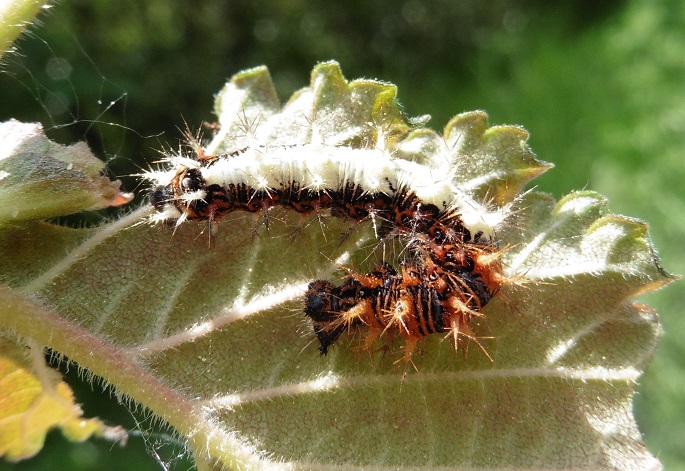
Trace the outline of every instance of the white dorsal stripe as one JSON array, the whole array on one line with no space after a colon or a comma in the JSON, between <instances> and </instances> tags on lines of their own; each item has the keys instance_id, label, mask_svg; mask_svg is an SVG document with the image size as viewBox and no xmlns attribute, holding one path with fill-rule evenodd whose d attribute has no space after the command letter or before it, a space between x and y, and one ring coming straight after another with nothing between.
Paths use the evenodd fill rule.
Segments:
<instances>
[{"instance_id":1,"label":"white dorsal stripe","mask_svg":"<svg viewBox=\"0 0 685 471\"><path fill-rule=\"evenodd\" d=\"M218 185L226 189L230 184L238 185L243 184L256 190L281 189L295 184L315 192L326 190L339 191L352 182L366 193L380 193L391 196L400 190L414 193L423 204L431 204L443 211L454 210L460 214L463 224L472 234L481 233L487 238L494 238L494 228L503 220L503 210L490 211L454 184L450 173L411 161L393 157L388 151L381 149L368 149L318 144L304 144L288 146L255 146L218 158L207 165L186 156L173 156L166 160L174 167L166 171L151 171L145 177L159 186L168 186L178 172L186 168L199 168L207 185ZM171 200L152 220L179 219L180 212ZM204 192L183 194L182 200L188 202L204 198Z\"/></svg>"}]
</instances>

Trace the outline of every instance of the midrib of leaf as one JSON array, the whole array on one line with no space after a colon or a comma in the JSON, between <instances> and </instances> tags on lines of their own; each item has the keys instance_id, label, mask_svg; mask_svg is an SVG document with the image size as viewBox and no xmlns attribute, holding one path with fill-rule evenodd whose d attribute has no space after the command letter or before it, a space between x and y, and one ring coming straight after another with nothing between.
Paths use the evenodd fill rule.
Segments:
<instances>
[{"instance_id":1,"label":"midrib of leaf","mask_svg":"<svg viewBox=\"0 0 685 471\"><path fill-rule=\"evenodd\" d=\"M148 371L143 364L120 348L98 336L68 321L41 305L5 287L0 287L0 297L3 301L0 316L3 325L61 353L93 374L102 378L108 383L116 386L118 392L149 409L159 417L163 417L176 431L188 439L189 444L196 450L221 450L226 463L239 469L256 469L261 467L259 456L213 421L200 419L205 415L200 404L187 398Z\"/></svg>"},{"instance_id":2,"label":"midrib of leaf","mask_svg":"<svg viewBox=\"0 0 685 471\"><path fill-rule=\"evenodd\" d=\"M228 444L227 463L232 463L239 469L260 463L259 457L235 440L232 434L226 433L208 421L197 420L202 416L201 405L187 398L150 373L139 356L130 353L145 351L144 347L128 351L83 328L8 288L0 286L0 299L4 300L0 314L3 325L28 338L61 353L91 373L104 379L107 384L115 385L117 392L144 406L159 417L163 417L176 431L187 438L190 445L198 451L220 443L222 450ZM18 291L30 295L38 292L75 264L119 232L141 223L152 209L145 206L111 223L99 226L92 236L76 247L55 265L22 287ZM164 341L166 348L173 348L174 338ZM195 336L191 335L184 341L192 341ZM257 308L263 307L265 303L258 303ZM39 367L43 364L39 361L35 364Z\"/></svg>"}]
</instances>

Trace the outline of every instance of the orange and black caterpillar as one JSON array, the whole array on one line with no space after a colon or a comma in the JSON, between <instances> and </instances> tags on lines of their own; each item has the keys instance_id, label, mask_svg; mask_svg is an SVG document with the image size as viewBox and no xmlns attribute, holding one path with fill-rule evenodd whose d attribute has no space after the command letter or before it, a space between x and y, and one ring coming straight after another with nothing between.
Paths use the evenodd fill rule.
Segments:
<instances>
[{"instance_id":1,"label":"orange and black caterpillar","mask_svg":"<svg viewBox=\"0 0 685 471\"><path fill-rule=\"evenodd\" d=\"M365 326L368 330L366 345L367 349L385 332L391 337L397 334L405 338L404 361L409 361L418 341L429 334L444 332L451 335L456 349L460 336L475 337L468 325L474 316L481 316L481 310L497 292L501 283L501 269L497 255L490 246L470 244L439 244L427 239L414 241L410 249L413 259L402 262L400 274L388 264L380 265L365 276L351 271L339 287L325 280L318 280L311 283L305 296L305 314L312 320L314 331L319 341L321 354L325 354L341 335L354 328Z\"/></svg>"}]
</instances>

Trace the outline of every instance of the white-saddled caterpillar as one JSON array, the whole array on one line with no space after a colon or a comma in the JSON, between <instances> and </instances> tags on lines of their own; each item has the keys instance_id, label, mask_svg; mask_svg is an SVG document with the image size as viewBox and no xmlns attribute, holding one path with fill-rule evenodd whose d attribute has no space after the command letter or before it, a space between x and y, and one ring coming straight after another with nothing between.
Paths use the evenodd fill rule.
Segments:
<instances>
[{"instance_id":1,"label":"white-saddled caterpillar","mask_svg":"<svg viewBox=\"0 0 685 471\"><path fill-rule=\"evenodd\" d=\"M356 221L365 220L372 214L398 232L425 233L438 221L456 234L444 234L449 239L453 235L462 242L494 238L492 220L499 220L499 214L490 217L487 210L454 185L451 178L424 165L391 156L381 149L362 149L306 144L293 146L247 148L228 154L202 157L197 159L177 156L168 158L170 170L149 172L145 176L155 184L150 199L157 212L152 221L175 220L179 224L187 220L202 220L217 221L230 212L237 211L259 212L274 206L282 206L303 214L330 209L333 215L346 217Z\"/></svg>"}]
</instances>

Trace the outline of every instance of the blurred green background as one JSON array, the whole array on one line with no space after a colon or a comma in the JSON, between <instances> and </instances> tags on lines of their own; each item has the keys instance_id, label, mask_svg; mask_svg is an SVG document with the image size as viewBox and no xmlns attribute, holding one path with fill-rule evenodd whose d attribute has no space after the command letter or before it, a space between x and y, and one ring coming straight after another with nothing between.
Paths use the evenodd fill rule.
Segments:
<instances>
[{"instance_id":1,"label":"blurred green background","mask_svg":"<svg viewBox=\"0 0 685 471\"><path fill-rule=\"evenodd\" d=\"M554 163L557 167L537 180L537 188L559 197L574 189L591 188L608 196L613 211L650 221L652 238L668 271L685 274L685 17L685 3L678 1L534 1L429 0L324 2L299 0L258 1L68 0L53 5L17 44L17 52L4 59L0 72L0 120L42 121L52 138L65 144L84 139L107 164L111 176L130 175L157 159L162 145L176 146L185 120L193 130L212 119L213 96L231 75L244 68L267 64L283 101L295 90L307 85L310 70L317 61L338 59L347 78L378 78L398 85L399 97L409 115L432 114L431 127L441 129L453 114L474 109L486 109L492 124L520 124L531 132L530 144L540 158ZM106 470L189 469L182 449L138 413L135 418L97 384L83 384L73 367L67 375L88 415L98 415L113 424L122 424L137 431L125 449L96 439L86 444L68 444L58 432L49 435L45 450L33 460L13 465L0 461L0 469L47 470L55 469ZM683 283L640 299L659 310L665 332L651 366L641 380L635 404L636 417L650 449L670 470L685 469L685 328ZM123 177L126 190L137 190L135 177Z\"/></svg>"}]
</instances>

